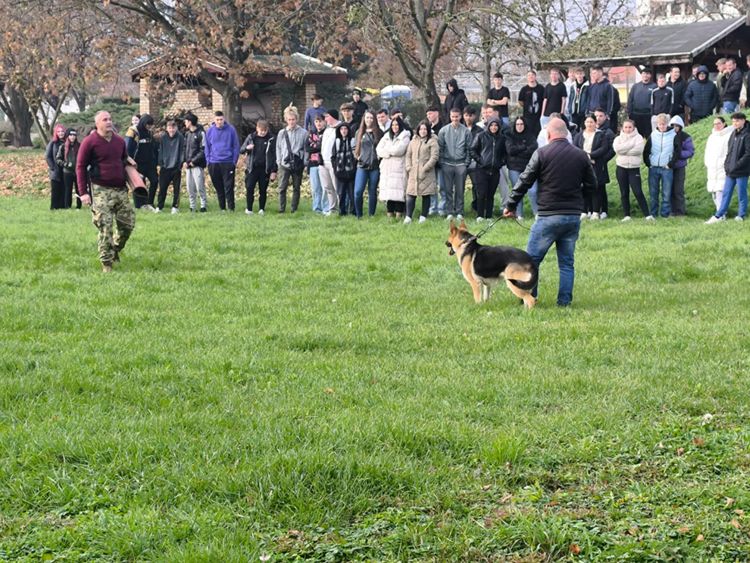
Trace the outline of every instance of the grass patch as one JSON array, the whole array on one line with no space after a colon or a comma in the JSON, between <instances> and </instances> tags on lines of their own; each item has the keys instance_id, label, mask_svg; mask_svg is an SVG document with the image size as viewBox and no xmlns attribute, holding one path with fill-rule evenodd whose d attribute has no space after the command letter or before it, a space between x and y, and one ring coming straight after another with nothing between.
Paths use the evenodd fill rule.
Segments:
<instances>
[{"instance_id":1,"label":"grass patch","mask_svg":"<svg viewBox=\"0 0 750 563\"><path fill-rule=\"evenodd\" d=\"M750 477L748 359L746 228L733 222L708 228L695 219L584 224L578 248L574 308L556 309L557 268L551 259L542 265L539 308L526 313L507 291L498 291L486 306L474 306L469 288L445 248L446 224L438 220L408 227L385 220L322 219L305 210L297 216L191 215L138 214L136 230L114 275L102 276L96 258L96 233L87 211L49 212L41 199L7 198L0 209L0 507L0 561L82 560L245 561L268 555L273 560L491 560L580 558L588 560L745 560L750 557L747 482ZM487 243L525 246L527 231L503 221L487 237Z\"/></svg>"}]
</instances>

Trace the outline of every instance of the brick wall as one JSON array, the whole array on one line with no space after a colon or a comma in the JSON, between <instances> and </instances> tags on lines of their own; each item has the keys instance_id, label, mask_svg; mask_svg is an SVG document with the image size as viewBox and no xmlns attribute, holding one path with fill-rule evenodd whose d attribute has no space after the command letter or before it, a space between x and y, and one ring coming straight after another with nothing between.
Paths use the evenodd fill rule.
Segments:
<instances>
[{"instance_id":1,"label":"brick wall","mask_svg":"<svg viewBox=\"0 0 750 563\"><path fill-rule=\"evenodd\" d=\"M139 85L140 94L139 101L139 111L141 115L147 113L153 116L159 116L160 112L160 105L155 95L153 94L150 80L144 78L140 80Z\"/></svg>"},{"instance_id":2,"label":"brick wall","mask_svg":"<svg viewBox=\"0 0 750 563\"><path fill-rule=\"evenodd\" d=\"M184 113L191 112L198 117L199 123L205 126L213 121L213 114L215 110L211 107L206 108L201 105L199 97L199 93L197 89L179 89L175 95L175 100L171 107L166 111L169 113ZM213 92L214 96L217 93Z\"/></svg>"}]
</instances>

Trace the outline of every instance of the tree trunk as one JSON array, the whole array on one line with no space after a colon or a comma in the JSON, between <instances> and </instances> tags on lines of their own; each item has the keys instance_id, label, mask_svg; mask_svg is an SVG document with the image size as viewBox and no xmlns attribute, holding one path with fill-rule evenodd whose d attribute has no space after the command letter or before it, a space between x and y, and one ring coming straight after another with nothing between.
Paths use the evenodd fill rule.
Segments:
<instances>
[{"instance_id":1,"label":"tree trunk","mask_svg":"<svg viewBox=\"0 0 750 563\"><path fill-rule=\"evenodd\" d=\"M13 145L17 147L32 146L31 135L31 131L33 124L33 119L26 99L15 89L6 84L2 92L2 102L0 105L13 126L14 133L13 140Z\"/></svg>"},{"instance_id":2,"label":"tree trunk","mask_svg":"<svg viewBox=\"0 0 750 563\"><path fill-rule=\"evenodd\" d=\"M229 84L227 84L222 92L222 95L224 99L224 113L227 121L234 126L240 136L243 134L243 122L241 108L241 101L238 89Z\"/></svg>"},{"instance_id":3,"label":"tree trunk","mask_svg":"<svg viewBox=\"0 0 750 563\"><path fill-rule=\"evenodd\" d=\"M87 99L87 95L85 91L78 91L78 89L74 89L71 91L75 101L78 106L80 113L86 110Z\"/></svg>"},{"instance_id":4,"label":"tree trunk","mask_svg":"<svg viewBox=\"0 0 750 563\"><path fill-rule=\"evenodd\" d=\"M425 101L427 105L436 105L441 106L441 104L434 78L434 68L429 68L424 71L422 75L423 77L422 84L419 85L424 93Z\"/></svg>"}]
</instances>

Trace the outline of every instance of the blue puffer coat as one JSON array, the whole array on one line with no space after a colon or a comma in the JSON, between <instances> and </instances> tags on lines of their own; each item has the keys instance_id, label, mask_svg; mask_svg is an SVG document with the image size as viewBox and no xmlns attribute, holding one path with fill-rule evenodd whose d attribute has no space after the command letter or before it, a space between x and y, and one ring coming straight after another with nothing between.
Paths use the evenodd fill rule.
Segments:
<instances>
[{"instance_id":1,"label":"blue puffer coat","mask_svg":"<svg viewBox=\"0 0 750 563\"><path fill-rule=\"evenodd\" d=\"M698 79L692 81L688 84L684 99L685 103L691 110L690 118L693 122L708 116L712 114L718 103L718 91L716 85L708 79L709 74L706 66L700 66L697 73ZM704 74L704 79L700 78L701 74Z\"/></svg>"}]
</instances>

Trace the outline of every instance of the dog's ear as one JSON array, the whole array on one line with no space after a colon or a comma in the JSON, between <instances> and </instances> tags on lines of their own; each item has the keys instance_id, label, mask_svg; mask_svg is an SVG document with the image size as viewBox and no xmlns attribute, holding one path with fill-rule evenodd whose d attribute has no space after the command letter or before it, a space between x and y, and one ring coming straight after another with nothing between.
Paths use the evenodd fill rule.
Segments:
<instances>
[{"instance_id":1,"label":"dog's ear","mask_svg":"<svg viewBox=\"0 0 750 563\"><path fill-rule=\"evenodd\" d=\"M456 230L457 230L453 219L451 219L449 225L451 235L452 234L456 232Z\"/></svg>"},{"instance_id":2,"label":"dog's ear","mask_svg":"<svg viewBox=\"0 0 750 563\"><path fill-rule=\"evenodd\" d=\"M460 230L468 230L464 219L462 219L460 224L459 227Z\"/></svg>"}]
</instances>

